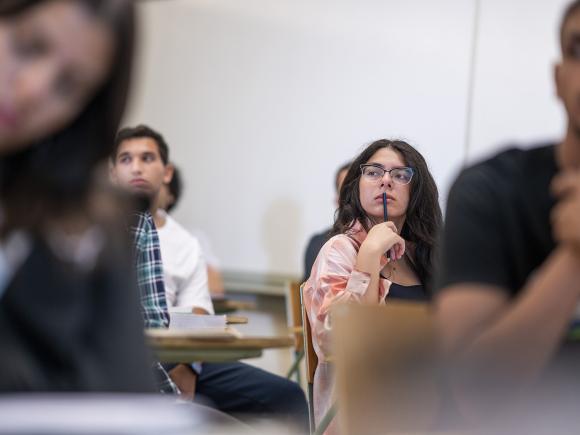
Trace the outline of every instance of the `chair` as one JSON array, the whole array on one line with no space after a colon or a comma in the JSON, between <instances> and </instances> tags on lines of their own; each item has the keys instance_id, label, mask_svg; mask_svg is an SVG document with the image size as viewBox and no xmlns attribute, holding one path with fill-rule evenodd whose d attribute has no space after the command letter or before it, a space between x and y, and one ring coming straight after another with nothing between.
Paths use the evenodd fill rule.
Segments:
<instances>
[{"instance_id":1,"label":"chair","mask_svg":"<svg viewBox=\"0 0 580 435\"><path fill-rule=\"evenodd\" d=\"M287 286L286 293L288 325L295 337L294 354L294 361L287 373L287 378L291 379L295 374L297 383L301 384L300 364L304 357L304 346L303 329L301 307L300 282L294 281L290 281Z\"/></svg>"},{"instance_id":2,"label":"chair","mask_svg":"<svg viewBox=\"0 0 580 435\"><path fill-rule=\"evenodd\" d=\"M303 300L303 284L299 289L303 327L304 347L304 354L306 358L306 370L308 398L310 429L310 434L323 434L335 416L337 411L336 403L334 403L321 420L317 428L315 421L313 401L313 385L315 372L318 365L318 358L315 352L312 342L312 334L310 324Z\"/></svg>"},{"instance_id":3,"label":"chair","mask_svg":"<svg viewBox=\"0 0 580 435\"><path fill-rule=\"evenodd\" d=\"M300 286L299 291L301 307L301 313L303 328L304 353L306 358L306 375L307 381L308 403L309 410L310 432L314 434L315 428L315 422L313 402L313 388L314 376L318 363L318 358L314 350L312 343L312 334L307 312L303 300L303 286Z\"/></svg>"},{"instance_id":4,"label":"chair","mask_svg":"<svg viewBox=\"0 0 580 435\"><path fill-rule=\"evenodd\" d=\"M338 396L341 408L339 419L341 433L348 434L387 433L391 432L424 433L435 429L440 413L442 393L440 389L440 361L436 339L434 322L429 306L423 303L389 301L385 306L376 306L352 304L335 306L332 312L334 337L341 337L334 342L334 359Z\"/></svg>"}]
</instances>

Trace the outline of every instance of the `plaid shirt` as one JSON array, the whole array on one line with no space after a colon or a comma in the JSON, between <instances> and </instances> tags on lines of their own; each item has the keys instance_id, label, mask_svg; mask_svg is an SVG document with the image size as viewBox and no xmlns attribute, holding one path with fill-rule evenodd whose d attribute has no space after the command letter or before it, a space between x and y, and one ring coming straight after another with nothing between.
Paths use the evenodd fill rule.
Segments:
<instances>
[{"instance_id":1,"label":"plaid shirt","mask_svg":"<svg viewBox=\"0 0 580 435\"><path fill-rule=\"evenodd\" d=\"M152 216L149 212L136 213L136 224L130 228L134 237L135 257L137 276L137 282L140 294L142 311L146 328L167 328L169 324L169 317L163 278L163 270L158 236ZM161 393L179 393L178 389L158 361L152 365Z\"/></svg>"},{"instance_id":2,"label":"plaid shirt","mask_svg":"<svg viewBox=\"0 0 580 435\"><path fill-rule=\"evenodd\" d=\"M138 220L136 226L131 228L134 237L135 255L138 287L140 292L141 304L146 328L167 328L169 324L168 306L166 300L159 240L152 216L149 212L137 213Z\"/></svg>"}]
</instances>

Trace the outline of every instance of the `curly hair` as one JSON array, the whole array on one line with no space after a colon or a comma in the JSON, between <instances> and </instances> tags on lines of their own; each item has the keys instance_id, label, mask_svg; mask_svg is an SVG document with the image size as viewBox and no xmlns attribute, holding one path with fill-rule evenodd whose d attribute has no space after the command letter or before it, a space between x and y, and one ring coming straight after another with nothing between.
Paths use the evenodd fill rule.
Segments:
<instances>
[{"instance_id":1,"label":"curly hair","mask_svg":"<svg viewBox=\"0 0 580 435\"><path fill-rule=\"evenodd\" d=\"M438 199L438 190L434 180L422 155L414 148L405 141L381 139L372 143L354 159L345 178L339 197L339 207L335 215L333 234L343 234L352 228L356 221L360 222L364 228L368 232L374 223L364 210L360 201L359 182L361 175L360 165L366 163L379 150L383 148L389 148L398 153L406 164L414 169L415 173L410 185L410 198L406 214L405 222L400 231L402 237L413 244L414 248L411 254L412 266L426 290L430 287L435 259L435 247L440 229L442 225L442 215Z\"/></svg>"}]
</instances>

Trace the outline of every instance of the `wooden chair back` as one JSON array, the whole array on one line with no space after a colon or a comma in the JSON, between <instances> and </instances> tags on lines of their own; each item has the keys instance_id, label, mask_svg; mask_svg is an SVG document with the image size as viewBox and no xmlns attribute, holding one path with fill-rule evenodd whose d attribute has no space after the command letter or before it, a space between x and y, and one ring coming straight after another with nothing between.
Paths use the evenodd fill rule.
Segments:
<instances>
[{"instance_id":1,"label":"wooden chair back","mask_svg":"<svg viewBox=\"0 0 580 435\"><path fill-rule=\"evenodd\" d=\"M307 381L309 385L312 385L314 380L314 376L318 363L318 358L315 352L312 341L312 333L310 324L307 312L304 305L302 297L302 287L300 288L301 306L303 326L304 346L306 361L306 365Z\"/></svg>"},{"instance_id":2,"label":"wooden chair back","mask_svg":"<svg viewBox=\"0 0 580 435\"><path fill-rule=\"evenodd\" d=\"M297 281L290 281L287 286L287 293L286 297L287 305L287 313L288 325L294 336L295 340L295 353L299 353L303 351L304 347L303 328L301 306L301 296L300 291L301 283Z\"/></svg>"},{"instance_id":3,"label":"wooden chair back","mask_svg":"<svg viewBox=\"0 0 580 435\"><path fill-rule=\"evenodd\" d=\"M353 304L336 306L332 312L334 361L336 372L336 385L340 407L338 417L342 434L355 434L402 432L425 433L435 428L439 414L441 401L440 380L440 361L436 339L434 322L430 308L427 304L390 301L385 306L374 306Z\"/></svg>"},{"instance_id":4,"label":"wooden chair back","mask_svg":"<svg viewBox=\"0 0 580 435\"><path fill-rule=\"evenodd\" d=\"M302 321L303 325L304 348L306 368L307 385L308 393L309 421L310 419L310 432L314 434L315 428L315 421L313 401L313 385L315 372L318 364L318 358L314 350L312 342L312 334L307 312L303 300L303 286L301 286L299 291L301 304Z\"/></svg>"}]
</instances>

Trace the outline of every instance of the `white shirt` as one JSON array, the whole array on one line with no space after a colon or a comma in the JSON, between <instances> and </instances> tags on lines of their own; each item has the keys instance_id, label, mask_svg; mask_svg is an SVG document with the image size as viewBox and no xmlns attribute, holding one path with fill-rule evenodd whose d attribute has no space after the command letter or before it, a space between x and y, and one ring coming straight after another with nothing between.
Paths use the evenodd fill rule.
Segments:
<instances>
[{"instance_id":1,"label":"white shirt","mask_svg":"<svg viewBox=\"0 0 580 435\"><path fill-rule=\"evenodd\" d=\"M213 307L208 286L207 269L206 263L198 240L194 237L172 218L163 211L157 211L165 217L165 225L157 228L160 244L164 272L165 288L168 307L199 307L214 315Z\"/></svg>"}]
</instances>

